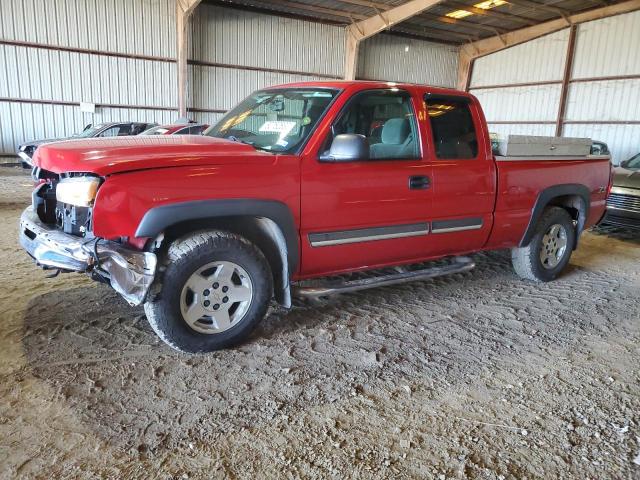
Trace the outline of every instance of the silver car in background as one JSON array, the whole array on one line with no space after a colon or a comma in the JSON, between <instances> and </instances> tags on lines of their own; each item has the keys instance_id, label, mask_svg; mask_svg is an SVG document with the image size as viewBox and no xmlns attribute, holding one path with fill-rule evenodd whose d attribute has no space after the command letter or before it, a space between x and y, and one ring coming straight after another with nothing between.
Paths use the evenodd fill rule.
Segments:
<instances>
[{"instance_id":1,"label":"silver car in background","mask_svg":"<svg viewBox=\"0 0 640 480\"><path fill-rule=\"evenodd\" d=\"M97 137L129 136L137 135L150 128L156 125L155 123L139 122L110 122L96 125L87 125L82 132L68 137L38 140L27 142L19 145L17 153L21 160L22 166L29 169L32 165L32 158L38 146L47 143L64 140Z\"/></svg>"},{"instance_id":2,"label":"silver car in background","mask_svg":"<svg viewBox=\"0 0 640 480\"><path fill-rule=\"evenodd\" d=\"M607 201L607 208L605 216L601 223L603 224L636 229L640 229L640 153L621 163L619 167L616 167L614 173L613 186L609 197Z\"/></svg>"}]
</instances>

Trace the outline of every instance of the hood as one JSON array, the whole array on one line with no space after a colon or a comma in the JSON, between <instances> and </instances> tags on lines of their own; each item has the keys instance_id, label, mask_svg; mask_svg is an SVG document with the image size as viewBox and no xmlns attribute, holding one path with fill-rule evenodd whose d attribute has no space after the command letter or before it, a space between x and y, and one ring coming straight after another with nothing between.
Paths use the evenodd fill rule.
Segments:
<instances>
[{"instance_id":1,"label":"hood","mask_svg":"<svg viewBox=\"0 0 640 480\"><path fill-rule=\"evenodd\" d=\"M640 170L623 168L624 167L616 167L614 170L613 186L618 187L631 188L640 189Z\"/></svg>"},{"instance_id":2,"label":"hood","mask_svg":"<svg viewBox=\"0 0 640 480\"><path fill-rule=\"evenodd\" d=\"M34 156L34 165L54 173L81 172L93 173L102 176L129 171L157 168L212 165L216 164L261 161L273 157L270 153L259 151L247 144L206 136L181 136L162 135L158 136L132 136L108 138L95 138L72 140L47 144L39 147Z\"/></svg>"}]
</instances>

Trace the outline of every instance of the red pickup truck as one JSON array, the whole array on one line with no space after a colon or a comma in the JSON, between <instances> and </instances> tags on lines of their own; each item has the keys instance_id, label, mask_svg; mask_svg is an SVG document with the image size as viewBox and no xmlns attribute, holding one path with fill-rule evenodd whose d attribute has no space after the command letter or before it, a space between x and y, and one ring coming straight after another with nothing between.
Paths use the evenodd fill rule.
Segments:
<instances>
[{"instance_id":1,"label":"red pickup truck","mask_svg":"<svg viewBox=\"0 0 640 480\"><path fill-rule=\"evenodd\" d=\"M172 347L189 352L206 352L239 343L264 316L272 298L290 308L292 295L319 296L468 270L475 265L465 254L485 250L511 248L515 273L529 280L550 281L565 268L582 232L601 219L612 180L608 156L494 157L487 125L476 97L459 91L407 84L338 81L288 84L254 92L200 137L167 136L77 140L42 145L35 154L33 205L23 212L20 225L21 244L40 266L51 270L84 272L109 284L133 305L144 303L151 327ZM450 258L430 265L425 261Z\"/></svg>"}]
</instances>

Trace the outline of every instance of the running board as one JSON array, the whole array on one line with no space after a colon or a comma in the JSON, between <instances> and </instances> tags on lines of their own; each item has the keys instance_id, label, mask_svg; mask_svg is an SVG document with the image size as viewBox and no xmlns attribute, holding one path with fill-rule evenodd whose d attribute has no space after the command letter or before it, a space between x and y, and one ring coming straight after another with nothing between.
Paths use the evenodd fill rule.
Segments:
<instances>
[{"instance_id":1,"label":"running board","mask_svg":"<svg viewBox=\"0 0 640 480\"><path fill-rule=\"evenodd\" d=\"M320 282L313 286L293 286L293 296L307 298L317 298L340 293L344 293L379 287L386 286L427 279L451 274L467 272L475 267L475 263L468 257L455 257L450 264L412 270L403 269L403 271L383 274L371 277L353 280L335 281L328 280L324 282Z\"/></svg>"}]
</instances>

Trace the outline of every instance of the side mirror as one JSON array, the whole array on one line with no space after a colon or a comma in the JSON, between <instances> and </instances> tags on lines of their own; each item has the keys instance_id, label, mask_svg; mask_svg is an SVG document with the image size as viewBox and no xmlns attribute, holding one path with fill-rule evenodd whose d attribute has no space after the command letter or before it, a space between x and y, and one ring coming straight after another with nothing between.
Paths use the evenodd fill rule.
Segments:
<instances>
[{"instance_id":1,"label":"side mirror","mask_svg":"<svg viewBox=\"0 0 640 480\"><path fill-rule=\"evenodd\" d=\"M628 166L629 162L629 160L624 160L626 161L622 161L619 165L620 167L625 168Z\"/></svg>"},{"instance_id":2,"label":"side mirror","mask_svg":"<svg viewBox=\"0 0 640 480\"><path fill-rule=\"evenodd\" d=\"M369 159L369 145L365 136L358 134L338 134L333 140L330 148L328 152L321 155L320 160L327 162L344 162Z\"/></svg>"}]
</instances>

